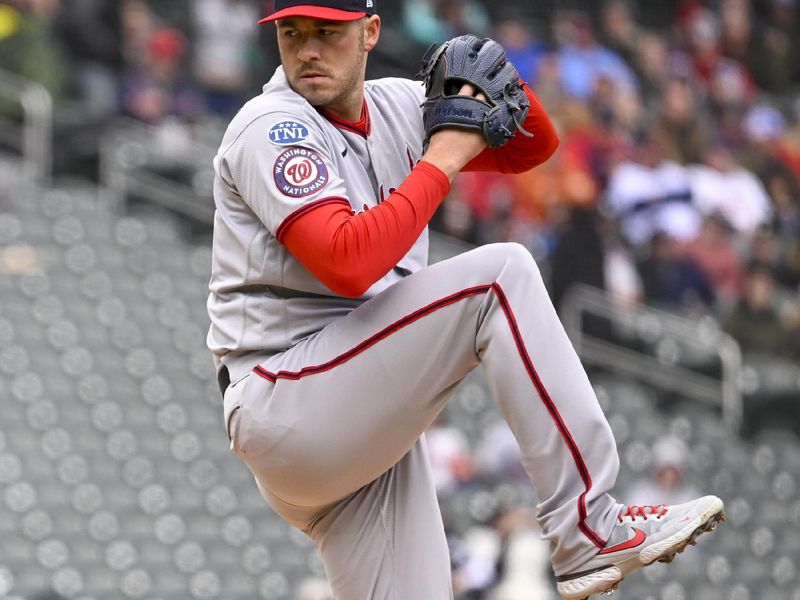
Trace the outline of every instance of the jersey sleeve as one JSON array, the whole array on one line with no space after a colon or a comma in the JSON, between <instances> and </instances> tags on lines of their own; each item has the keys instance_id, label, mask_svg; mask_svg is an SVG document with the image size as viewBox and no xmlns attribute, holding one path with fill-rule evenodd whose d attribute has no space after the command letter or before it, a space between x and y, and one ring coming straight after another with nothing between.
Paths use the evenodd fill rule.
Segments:
<instances>
[{"instance_id":1,"label":"jersey sleeve","mask_svg":"<svg viewBox=\"0 0 800 600\"><path fill-rule=\"evenodd\" d=\"M249 124L220 156L220 172L248 207L255 213L270 232L277 237L282 225L299 211L304 211L314 206L330 202L347 202L345 185L336 169L328 144L317 127L292 115L278 113L259 117Z\"/></svg>"}]
</instances>

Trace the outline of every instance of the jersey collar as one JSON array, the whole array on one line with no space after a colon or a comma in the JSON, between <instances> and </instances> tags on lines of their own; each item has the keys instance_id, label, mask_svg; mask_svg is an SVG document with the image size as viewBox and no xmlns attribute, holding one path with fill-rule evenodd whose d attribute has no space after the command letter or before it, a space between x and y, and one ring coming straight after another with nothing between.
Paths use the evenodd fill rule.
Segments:
<instances>
[{"instance_id":1,"label":"jersey collar","mask_svg":"<svg viewBox=\"0 0 800 600\"><path fill-rule=\"evenodd\" d=\"M361 117L357 122L348 121L334 115L322 108L317 109L319 113L335 126L342 130L358 134L366 139L371 134L371 123L368 105L365 98L363 102Z\"/></svg>"}]
</instances>

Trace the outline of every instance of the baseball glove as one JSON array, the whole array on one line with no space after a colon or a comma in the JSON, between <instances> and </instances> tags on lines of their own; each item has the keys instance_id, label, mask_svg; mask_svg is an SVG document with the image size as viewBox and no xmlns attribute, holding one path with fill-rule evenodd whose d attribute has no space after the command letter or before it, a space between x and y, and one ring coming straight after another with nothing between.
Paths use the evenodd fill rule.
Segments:
<instances>
[{"instance_id":1,"label":"baseball glove","mask_svg":"<svg viewBox=\"0 0 800 600\"><path fill-rule=\"evenodd\" d=\"M533 135L523 129L522 124L528 114L530 103L522 87L517 70L507 58L504 49L493 40L468 34L451 39L438 47L432 46L423 58L420 75L424 78L427 99L423 106L423 121L426 135L425 147L434 132L447 127L481 131L489 147L501 147L518 131L529 137ZM471 84L486 97L486 101L471 96L459 95L459 91L464 83Z\"/></svg>"}]
</instances>

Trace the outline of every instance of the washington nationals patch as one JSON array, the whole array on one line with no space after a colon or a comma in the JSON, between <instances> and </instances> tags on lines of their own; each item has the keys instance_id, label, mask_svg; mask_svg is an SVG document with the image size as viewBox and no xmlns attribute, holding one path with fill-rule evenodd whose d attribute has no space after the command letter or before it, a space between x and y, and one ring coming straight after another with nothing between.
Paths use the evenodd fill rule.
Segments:
<instances>
[{"instance_id":1,"label":"washington nationals patch","mask_svg":"<svg viewBox=\"0 0 800 600\"><path fill-rule=\"evenodd\" d=\"M310 195L324 188L328 181L328 172L323 160L317 153L309 149L301 147L293 147L280 154L276 160L273 171L274 179L277 187L284 195L292 197L302 197Z\"/></svg>"}]
</instances>

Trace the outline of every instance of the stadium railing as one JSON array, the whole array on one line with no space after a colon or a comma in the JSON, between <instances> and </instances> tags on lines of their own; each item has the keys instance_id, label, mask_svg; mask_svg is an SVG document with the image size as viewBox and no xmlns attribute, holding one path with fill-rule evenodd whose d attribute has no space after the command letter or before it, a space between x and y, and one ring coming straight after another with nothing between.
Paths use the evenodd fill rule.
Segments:
<instances>
[{"instance_id":1,"label":"stadium railing","mask_svg":"<svg viewBox=\"0 0 800 600\"><path fill-rule=\"evenodd\" d=\"M741 386L743 369L740 345L729 335L723 332L714 318L691 319L639 304L618 304L604 291L585 285L575 285L566 295L561 312L561 317L567 332L583 361L627 377L643 381L662 390L695 400L720 407L724 423L731 432L738 433L742 425L743 405Z\"/></svg>"},{"instance_id":2,"label":"stadium railing","mask_svg":"<svg viewBox=\"0 0 800 600\"><path fill-rule=\"evenodd\" d=\"M217 148L194 136L184 128L154 127L129 119L118 119L103 136L100 147L100 182L110 196L112 204L119 208L131 197L139 198L156 203L198 221L212 223L215 207L211 201L213 176L212 162Z\"/></svg>"},{"instance_id":3,"label":"stadium railing","mask_svg":"<svg viewBox=\"0 0 800 600\"><path fill-rule=\"evenodd\" d=\"M23 174L32 180L48 184L52 173L52 138L53 104L51 95L44 87L0 68L0 137L0 144L3 152L21 158Z\"/></svg>"}]
</instances>

